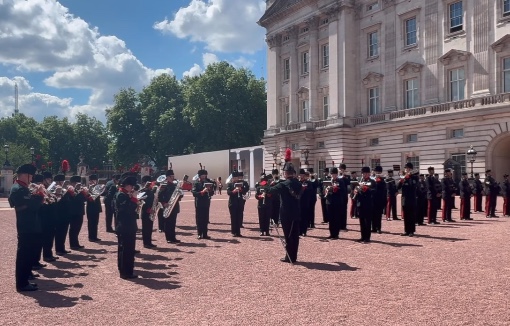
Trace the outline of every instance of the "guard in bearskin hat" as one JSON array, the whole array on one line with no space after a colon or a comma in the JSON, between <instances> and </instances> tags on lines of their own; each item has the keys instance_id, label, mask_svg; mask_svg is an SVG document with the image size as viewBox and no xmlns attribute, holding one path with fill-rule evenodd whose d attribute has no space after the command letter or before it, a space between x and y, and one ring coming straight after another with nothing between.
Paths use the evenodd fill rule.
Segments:
<instances>
[{"instance_id":1,"label":"guard in bearskin hat","mask_svg":"<svg viewBox=\"0 0 510 326\"><path fill-rule=\"evenodd\" d=\"M137 196L138 192L133 190L137 184L137 178L128 174L124 174L121 178L119 191L117 193L115 199L115 206L117 213L117 219L116 230L118 241L118 268L121 278L126 279L131 279L139 277L133 273L134 269L134 263L136 242L137 222L138 216L137 212L138 202Z\"/></svg>"}]
</instances>

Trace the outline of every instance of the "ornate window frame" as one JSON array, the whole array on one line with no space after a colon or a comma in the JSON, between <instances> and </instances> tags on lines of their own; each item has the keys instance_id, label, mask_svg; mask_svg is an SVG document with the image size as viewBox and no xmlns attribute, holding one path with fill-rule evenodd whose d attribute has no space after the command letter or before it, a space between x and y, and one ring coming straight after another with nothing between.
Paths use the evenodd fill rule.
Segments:
<instances>
[{"instance_id":1,"label":"ornate window frame","mask_svg":"<svg viewBox=\"0 0 510 326\"><path fill-rule=\"evenodd\" d=\"M420 48L420 43L422 39L422 34L421 36L422 29L420 26L421 19L420 15L421 11L421 6L408 11L398 14L401 28L397 32L399 37L397 39L401 48L403 52L409 52L410 50L414 50ZM407 34L406 26L406 22L414 17L416 21L416 43L408 45L406 44Z\"/></svg>"},{"instance_id":2,"label":"ornate window frame","mask_svg":"<svg viewBox=\"0 0 510 326\"><path fill-rule=\"evenodd\" d=\"M366 92L365 99L366 97L366 111L367 115L371 115L370 112L370 90L378 87L378 106L376 114L382 113L384 105L383 106L384 100L383 94L384 94L382 79L383 80L384 75L376 72L369 72L362 81L363 85L365 86Z\"/></svg>"},{"instance_id":3,"label":"ornate window frame","mask_svg":"<svg viewBox=\"0 0 510 326\"><path fill-rule=\"evenodd\" d=\"M419 107L424 102L422 97L424 92L419 91L423 88L422 73L423 64L414 62L407 61L397 68L397 80L399 87L397 87L397 98L400 99L398 103L400 103L402 109L407 109L406 105L405 94L405 81L412 79L417 79L418 83L419 103L414 107Z\"/></svg>"},{"instance_id":4,"label":"ornate window frame","mask_svg":"<svg viewBox=\"0 0 510 326\"><path fill-rule=\"evenodd\" d=\"M503 67L503 60L510 57L510 34L506 34L497 41L491 45L492 49L495 51L496 57L496 70L498 73L496 77L496 93L498 94L504 92Z\"/></svg>"},{"instance_id":5,"label":"ornate window frame","mask_svg":"<svg viewBox=\"0 0 510 326\"><path fill-rule=\"evenodd\" d=\"M462 37L466 37L466 26L468 22L467 12L467 8L469 1L461 0L443 0L444 6L444 30L445 40L448 41L452 39ZM458 2L462 2L462 29L458 31L450 32L450 5Z\"/></svg>"},{"instance_id":6,"label":"ornate window frame","mask_svg":"<svg viewBox=\"0 0 510 326\"><path fill-rule=\"evenodd\" d=\"M438 78L439 82L442 83L439 88L444 90L443 95L444 102L450 102L451 89L450 88L450 80L449 75L452 70L461 68L464 69L465 86L464 87L465 94L464 99L469 99L472 95L472 85L470 85L469 74L468 74L470 66L471 53L470 52L454 49L452 49L438 59L443 65L444 69L442 68L443 78Z\"/></svg>"}]
</instances>

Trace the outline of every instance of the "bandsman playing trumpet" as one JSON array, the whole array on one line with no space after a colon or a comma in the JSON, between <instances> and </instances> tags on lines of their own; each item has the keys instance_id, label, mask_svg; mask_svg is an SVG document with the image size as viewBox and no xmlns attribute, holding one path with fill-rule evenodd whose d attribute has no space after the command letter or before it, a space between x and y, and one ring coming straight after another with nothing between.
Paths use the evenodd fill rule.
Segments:
<instances>
[{"instance_id":1,"label":"bandsman playing trumpet","mask_svg":"<svg viewBox=\"0 0 510 326\"><path fill-rule=\"evenodd\" d=\"M381 233L382 225L381 221L382 219L382 215L386 206L387 200L387 195L386 184L384 180L381 176L383 170L381 166L376 166L374 170L375 173L374 178L376 185L376 191L374 195L374 201L375 199L373 211L374 213L372 221L372 232Z\"/></svg>"},{"instance_id":2,"label":"bandsman playing trumpet","mask_svg":"<svg viewBox=\"0 0 510 326\"><path fill-rule=\"evenodd\" d=\"M154 190L153 189L151 180L152 180L151 176L147 175L141 178L142 184L145 187L140 191L145 193L143 201L144 201L141 210L142 236L143 246L146 248L153 248L157 246L152 243L153 220L151 219L151 215L155 198Z\"/></svg>"},{"instance_id":3,"label":"bandsman playing trumpet","mask_svg":"<svg viewBox=\"0 0 510 326\"><path fill-rule=\"evenodd\" d=\"M44 179L43 183L46 189L47 195L52 196L52 203L48 205L47 204L45 209L41 208L43 237L43 260L46 262L52 262L59 258L53 255L53 244L55 239L57 219L58 199L56 195L51 191L55 191L55 188L49 190L49 188L53 182L53 177L51 172L46 171L42 174Z\"/></svg>"},{"instance_id":4,"label":"bandsman playing trumpet","mask_svg":"<svg viewBox=\"0 0 510 326\"><path fill-rule=\"evenodd\" d=\"M272 204L271 211L271 215L270 219L277 225L279 224L280 218L279 219L280 213L280 197L278 196L274 196L272 197L271 206ZM280 178L278 169L273 169L271 173L271 178L272 179L267 181L269 182L271 187L276 185L283 180L280 179Z\"/></svg>"},{"instance_id":5,"label":"bandsman playing trumpet","mask_svg":"<svg viewBox=\"0 0 510 326\"><path fill-rule=\"evenodd\" d=\"M231 232L234 237L242 237L240 229L242 226L244 212L245 202L246 201L244 197L250 189L248 183L242 179L244 173L236 171L232 171L232 178L231 182L227 184L227 193L229 197L228 205L230 214L231 222Z\"/></svg>"},{"instance_id":6,"label":"bandsman playing trumpet","mask_svg":"<svg viewBox=\"0 0 510 326\"><path fill-rule=\"evenodd\" d=\"M344 206L342 203L345 199L343 181L338 176L338 168L334 167L330 169L331 177L330 182L326 187L326 182L323 182L324 194L326 201L330 235L327 239L338 239L341 226L341 210Z\"/></svg>"},{"instance_id":7,"label":"bandsman playing trumpet","mask_svg":"<svg viewBox=\"0 0 510 326\"><path fill-rule=\"evenodd\" d=\"M316 228L315 227L315 208L317 200L317 191L319 186L319 182L316 175L315 176L313 168L308 168L306 173L307 173L308 178L312 184L313 190L311 213L310 219L308 227L312 229Z\"/></svg>"},{"instance_id":8,"label":"bandsman playing trumpet","mask_svg":"<svg viewBox=\"0 0 510 326\"><path fill-rule=\"evenodd\" d=\"M408 162L405 166L405 174L404 178L401 178L398 184L398 189L402 191L401 201L402 209L402 214L404 221L404 233L400 234L403 236L413 236L416 229L415 221L416 219L416 210L417 206L416 197L416 191L418 184L418 175L413 173L412 174L413 167L412 163Z\"/></svg>"},{"instance_id":9,"label":"bandsman playing trumpet","mask_svg":"<svg viewBox=\"0 0 510 326\"><path fill-rule=\"evenodd\" d=\"M93 198L92 196L88 196L87 200L86 211L87 218L88 236L89 241L94 242L102 241L97 237L98 231L99 218L101 211L102 213L102 208L100 200L100 196ZM89 176L89 186L91 190L94 187L98 184L98 177L95 173Z\"/></svg>"},{"instance_id":10,"label":"bandsman playing trumpet","mask_svg":"<svg viewBox=\"0 0 510 326\"><path fill-rule=\"evenodd\" d=\"M323 217L323 219L322 223L329 223L328 219L327 208L326 200L323 183L324 181L329 182L331 178L329 174L329 168L324 168L323 173L323 177L318 179L318 184L317 193L318 193L321 204L321 208Z\"/></svg>"},{"instance_id":11,"label":"bandsman playing trumpet","mask_svg":"<svg viewBox=\"0 0 510 326\"><path fill-rule=\"evenodd\" d=\"M79 250L85 247L79 243L79 234L81 230L83 223L83 218L85 214L85 203L88 199L89 195L87 187L82 187L81 183L81 176L75 175L70 178L71 185L68 189L66 193L70 193L71 197L69 205L69 214L70 218L69 231L69 240L70 248L74 250Z\"/></svg>"},{"instance_id":12,"label":"bandsman playing trumpet","mask_svg":"<svg viewBox=\"0 0 510 326\"><path fill-rule=\"evenodd\" d=\"M62 256L71 252L65 249L65 242L67 235L69 227L69 206L71 198L71 192L67 192L67 188L65 189L63 188L65 181L65 174L59 174L55 176L54 180L57 184L55 191L55 196L58 198L57 207L55 242L55 250L57 255Z\"/></svg>"},{"instance_id":13,"label":"bandsman playing trumpet","mask_svg":"<svg viewBox=\"0 0 510 326\"><path fill-rule=\"evenodd\" d=\"M398 195L397 185L393 174L393 170L387 170L387 176L385 180L386 184L387 193L386 216L387 221L394 220L400 220L397 216L397 193Z\"/></svg>"},{"instance_id":14,"label":"bandsman playing trumpet","mask_svg":"<svg viewBox=\"0 0 510 326\"><path fill-rule=\"evenodd\" d=\"M19 167L16 171L17 179L11 189L8 201L11 207L15 208L16 218L16 226L18 237L15 271L16 287L17 291L34 291L38 290L37 285L29 282L32 268L34 253L36 252L38 239L40 239L42 230L40 218L38 214L40 206L43 204L44 190L42 186L35 186L32 191L28 188L36 171L36 167L30 164L26 164Z\"/></svg>"},{"instance_id":15,"label":"bandsman playing trumpet","mask_svg":"<svg viewBox=\"0 0 510 326\"><path fill-rule=\"evenodd\" d=\"M302 184L302 188L300 200L301 211L300 228L300 236L306 236L308 228L312 219L313 199L316 198L316 191L312 183L308 178L309 174L307 175L304 169L300 169L299 174L299 180Z\"/></svg>"},{"instance_id":16,"label":"bandsman playing trumpet","mask_svg":"<svg viewBox=\"0 0 510 326\"><path fill-rule=\"evenodd\" d=\"M356 199L356 203L358 212L360 225L361 237L357 242L370 242L371 236L371 226L373 214L374 204L374 199L375 189L376 185L374 180L370 178L370 167L362 167L362 177L359 183L354 190L354 198Z\"/></svg>"},{"instance_id":17,"label":"bandsman playing trumpet","mask_svg":"<svg viewBox=\"0 0 510 326\"><path fill-rule=\"evenodd\" d=\"M40 189L44 191L44 203L39 209L38 213L40 217L41 223L41 231L44 231L45 223L45 219L48 215L52 201L45 190L44 183L43 185L44 178L42 174L35 174L32 180L32 184L37 185ZM41 254L43 247L43 232L41 232L40 236L35 239L36 243L36 248L33 255L32 270L38 270L47 266L40 263Z\"/></svg>"},{"instance_id":18,"label":"bandsman playing trumpet","mask_svg":"<svg viewBox=\"0 0 510 326\"><path fill-rule=\"evenodd\" d=\"M200 169L197 174L199 179L193 184L192 193L195 199L195 203L196 221L197 227L198 239L210 239L210 236L208 236L208 230L209 216L211 197L214 195L212 187L212 183L207 177L208 172L204 169Z\"/></svg>"},{"instance_id":19,"label":"bandsman playing trumpet","mask_svg":"<svg viewBox=\"0 0 510 326\"><path fill-rule=\"evenodd\" d=\"M255 185L256 191L255 197L258 201L258 205L257 205L259 221L260 231L260 236L270 236L269 231L270 221L272 209L272 202L273 196L269 192L269 188L270 184L268 180L268 176L263 172L260 177L260 181Z\"/></svg>"}]
</instances>

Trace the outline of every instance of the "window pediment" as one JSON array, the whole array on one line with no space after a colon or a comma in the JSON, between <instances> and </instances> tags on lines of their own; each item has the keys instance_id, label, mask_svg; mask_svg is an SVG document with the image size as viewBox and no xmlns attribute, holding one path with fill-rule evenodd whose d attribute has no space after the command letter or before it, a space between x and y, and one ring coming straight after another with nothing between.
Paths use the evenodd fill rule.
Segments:
<instances>
[{"instance_id":1,"label":"window pediment","mask_svg":"<svg viewBox=\"0 0 510 326\"><path fill-rule=\"evenodd\" d=\"M452 49L438 59L445 65L448 65L453 62L457 61L466 61L469 57L472 54L470 53L471 52L454 49Z\"/></svg>"},{"instance_id":2,"label":"window pediment","mask_svg":"<svg viewBox=\"0 0 510 326\"><path fill-rule=\"evenodd\" d=\"M419 63L411 62L407 61L397 69L397 73L401 76L407 75L405 74L407 73L419 73L421 70L423 66L423 65Z\"/></svg>"},{"instance_id":3,"label":"window pediment","mask_svg":"<svg viewBox=\"0 0 510 326\"><path fill-rule=\"evenodd\" d=\"M364 85L368 85L371 82L380 82L384 76L385 75L375 72L369 72L363 79L362 81Z\"/></svg>"},{"instance_id":4,"label":"window pediment","mask_svg":"<svg viewBox=\"0 0 510 326\"><path fill-rule=\"evenodd\" d=\"M297 94L299 99L305 100L308 99L309 93L309 88L303 86L299 88L296 94Z\"/></svg>"},{"instance_id":5,"label":"window pediment","mask_svg":"<svg viewBox=\"0 0 510 326\"><path fill-rule=\"evenodd\" d=\"M506 47L510 45L510 34L507 34L501 38L490 46L495 50L495 52L499 53L503 51L505 47Z\"/></svg>"}]
</instances>

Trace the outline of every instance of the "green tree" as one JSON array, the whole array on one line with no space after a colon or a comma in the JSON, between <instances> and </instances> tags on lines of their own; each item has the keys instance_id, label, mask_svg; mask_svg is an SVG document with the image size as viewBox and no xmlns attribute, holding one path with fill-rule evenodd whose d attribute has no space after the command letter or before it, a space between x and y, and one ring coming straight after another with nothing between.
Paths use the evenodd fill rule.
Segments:
<instances>
[{"instance_id":1,"label":"green tree","mask_svg":"<svg viewBox=\"0 0 510 326\"><path fill-rule=\"evenodd\" d=\"M166 155L178 155L186 153L190 142L191 128L188 122L183 120L182 112L184 107L184 102L181 85L174 76L163 74L153 79L149 86L145 87L139 95L140 107L144 128L148 133L146 143L146 150L142 153L150 157L155 163L158 166L166 163Z\"/></svg>"},{"instance_id":2,"label":"green tree","mask_svg":"<svg viewBox=\"0 0 510 326\"><path fill-rule=\"evenodd\" d=\"M226 62L220 62L208 66L204 74L198 77L186 79L184 83L184 95L186 106L183 112L184 117L190 121L195 133L193 148L195 152L211 151L239 147L250 146L260 144L266 122L266 102L265 81L256 79L252 73L245 69L237 69Z\"/></svg>"},{"instance_id":3,"label":"green tree","mask_svg":"<svg viewBox=\"0 0 510 326\"><path fill-rule=\"evenodd\" d=\"M114 105L106 110L107 124L107 129L110 135L108 139L109 147L109 154L113 161L127 168L139 160L141 154L146 152L145 148L148 140L148 132L144 129L137 93L133 88L121 89L119 93L114 96Z\"/></svg>"},{"instance_id":4,"label":"green tree","mask_svg":"<svg viewBox=\"0 0 510 326\"><path fill-rule=\"evenodd\" d=\"M48 142L48 148L46 166L48 162L52 162L52 170L55 174L59 171L62 160L68 160L73 168L78 162L78 157L74 148L76 147L76 138L74 134L73 126L67 118L60 119L56 116L45 117L38 127L41 134Z\"/></svg>"},{"instance_id":5,"label":"green tree","mask_svg":"<svg viewBox=\"0 0 510 326\"><path fill-rule=\"evenodd\" d=\"M90 169L99 168L101 170L102 162L106 160L108 155L108 146L106 129L102 122L98 120L94 117L90 117L79 112L76 116L76 122L72 125L75 141L75 146L71 149L72 157L77 159L82 153L85 157L84 162L88 164Z\"/></svg>"}]
</instances>

